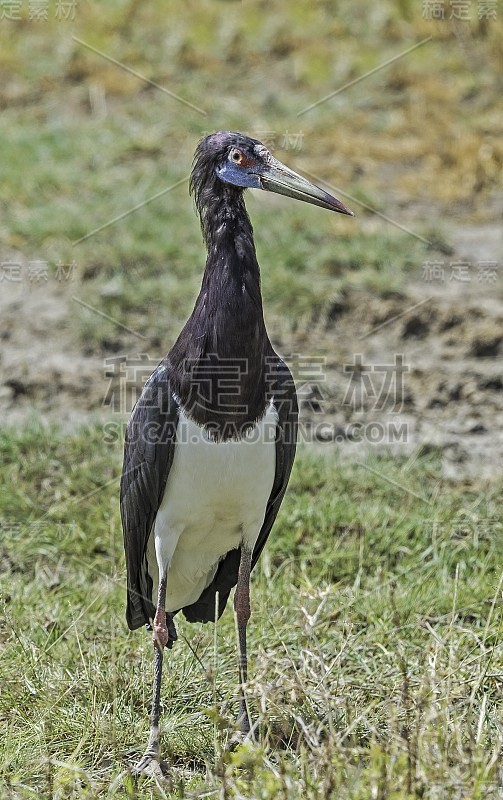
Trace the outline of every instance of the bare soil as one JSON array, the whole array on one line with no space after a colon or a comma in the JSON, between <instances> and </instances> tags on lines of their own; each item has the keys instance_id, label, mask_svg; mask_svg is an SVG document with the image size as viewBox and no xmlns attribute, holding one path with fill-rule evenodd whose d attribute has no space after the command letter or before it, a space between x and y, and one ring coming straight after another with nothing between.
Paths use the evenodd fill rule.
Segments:
<instances>
[{"instance_id":1,"label":"bare soil","mask_svg":"<svg viewBox=\"0 0 503 800\"><path fill-rule=\"evenodd\" d=\"M442 454L444 475L455 479L467 474L490 477L503 468L503 379L500 361L503 349L503 304L501 286L503 231L495 224L450 228L454 252L446 258L444 280L426 281L420 272L409 281L404 292L374 295L366 291L351 291L331 302L323 318L285 332L279 324L271 333L275 344L296 373L302 408L301 437L345 458L358 459L383 451L411 455L423 448L438 448ZM4 283L0 287L0 419L2 425L26 425L31 418L61 425L66 429L91 421L122 423L128 416L103 403L111 384L105 373L104 358L87 355L75 332L74 284L54 281L43 281L25 286ZM124 352L146 352L160 360L170 343L139 342L123 331ZM454 261L470 263L469 280L453 279L449 265ZM479 279L477 267L483 261L497 262L495 280ZM2 253L2 261L17 257L14 252Z\"/></svg>"}]
</instances>

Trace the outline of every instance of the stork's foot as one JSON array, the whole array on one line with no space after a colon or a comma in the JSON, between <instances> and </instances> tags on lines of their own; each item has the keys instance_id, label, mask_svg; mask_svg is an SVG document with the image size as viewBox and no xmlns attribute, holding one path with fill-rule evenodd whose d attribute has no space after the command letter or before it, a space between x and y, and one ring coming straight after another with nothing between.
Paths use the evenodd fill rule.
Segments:
<instances>
[{"instance_id":1,"label":"stork's foot","mask_svg":"<svg viewBox=\"0 0 503 800\"><path fill-rule=\"evenodd\" d=\"M248 742L257 743L258 739L256 734L254 730L244 733L241 729L233 732L226 744L225 749L230 752L234 751Z\"/></svg>"},{"instance_id":2,"label":"stork's foot","mask_svg":"<svg viewBox=\"0 0 503 800\"><path fill-rule=\"evenodd\" d=\"M256 726L252 727L251 728L248 716L242 716L240 715L236 721L236 725L237 729L233 731L228 741L227 740L226 750L233 751L247 742L257 742L258 740L256 729Z\"/></svg>"},{"instance_id":3,"label":"stork's foot","mask_svg":"<svg viewBox=\"0 0 503 800\"><path fill-rule=\"evenodd\" d=\"M160 745L159 730L157 726L152 726L150 733L149 740L145 752L139 761L132 770L132 774L135 778L141 775L160 778L167 776L169 769L167 763L161 760L161 750Z\"/></svg>"},{"instance_id":4,"label":"stork's foot","mask_svg":"<svg viewBox=\"0 0 503 800\"><path fill-rule=\"evenodd\" d=\"M225 749L230 752L233 752L248 741L248 735L239 730L233 732L231 737L228 740L226 744Z\"/></svg>"},{"instance_id":5,"label":"stork's foot","mask_svg":"<svg viewBox=\"0 0 503 800\"><path fill-rule=\"evenodd\" d=\"M159 759L161 758L148 750L134 767L130 773L135 777L144 776L148 777L165 778L169 772L169 768L166 762Z\"/></svg>"}]
</instances>

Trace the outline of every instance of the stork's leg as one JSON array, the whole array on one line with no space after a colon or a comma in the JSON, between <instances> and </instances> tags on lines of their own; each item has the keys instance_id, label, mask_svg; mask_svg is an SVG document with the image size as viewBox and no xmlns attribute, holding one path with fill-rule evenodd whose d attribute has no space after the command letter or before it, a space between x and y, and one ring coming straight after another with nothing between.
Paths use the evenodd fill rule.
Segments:
<instances>
[{"instance_id":1,"label":"stork's leg","mask_svg":"<svg viewBox=\"0 0 503 800\"><path fill-rule=\"evenodd\" d=\"M246 636L247 624L250 617L250 605L249 588L252 552L244 543L241 547L241 555L237 582L234 600L234 606L237 619L239 646L239 670L240 692L240 707L237 721L241 734L246 735L250 730L250 724L245 697L244 686L247 680L247 653Z\"/></svg>"},{"instance_id":2,"label":"stork's leg","mask_svg":"<svg viewBox=\"0 0 503 800\"><path fill-rule=\"evenodd\" d=\"M154 647L154 679L150 734L148 743L145 753L134 769L132 774L137 775L143 772L164 771L167 767L160 759L161 752L159 727L161 687L163 652L165 646L171 649L177 636L172 614L166 614L165 608L166 586L166 575L159 582L158 603L154 621L152 638Z\"/></svg>"}]
</instances>

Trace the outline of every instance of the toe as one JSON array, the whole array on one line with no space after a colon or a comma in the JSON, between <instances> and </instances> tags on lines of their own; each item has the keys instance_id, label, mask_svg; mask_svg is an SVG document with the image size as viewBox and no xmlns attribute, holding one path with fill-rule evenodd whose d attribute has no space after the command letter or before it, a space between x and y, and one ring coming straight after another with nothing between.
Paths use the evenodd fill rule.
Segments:
<instances>
[{"instance_id":1,"label":"toe","mask_svg":"<svg viewBox=\"0 0 503 800\"><path fill-rule=\"evenodd\" d=\"M163 778L168 772L167 764L164 762L160 762L156 759L148 755L144 755L132 770L133 777L145 776L150 777Z\"/></svg>"}]
</instances>

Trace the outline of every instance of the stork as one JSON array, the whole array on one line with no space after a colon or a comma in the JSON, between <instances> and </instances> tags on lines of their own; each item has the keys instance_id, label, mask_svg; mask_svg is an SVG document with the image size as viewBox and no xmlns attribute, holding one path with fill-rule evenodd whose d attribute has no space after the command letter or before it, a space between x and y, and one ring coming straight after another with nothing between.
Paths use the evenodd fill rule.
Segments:
<instances>
[{"instance_id":1,"label":"stork","mask_svg":"<svg viewBox=\"0 0 503 800\"><path fill-rule=\"evenodd\" d=\"M281 505L295 457L298 409L294 382L289 369L273 349L264 323L259 270L254 244L252 226L244 204L244 189L255 188L286 195L336 212L354 215L344 204L277 161L261 142L238 133L221 131L202 138L196 150L190 182L207 250L206 267L194 309L173 347L149 378L131 414L126 433L120 495L127 573L127 623L131 630L153 624L154 680L150 734L147 749L133 772L159 770L161 752L159 725L163 648L171 649L177 636L173 617L181 610L189 622L215 621L224 611L232 587L238 629L240 706L236 725L244 738L251 733L244 688L247 678L246 630L250 616L249 575L259 557Z\"/></svg>"}]
</instances>

